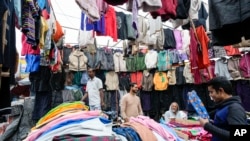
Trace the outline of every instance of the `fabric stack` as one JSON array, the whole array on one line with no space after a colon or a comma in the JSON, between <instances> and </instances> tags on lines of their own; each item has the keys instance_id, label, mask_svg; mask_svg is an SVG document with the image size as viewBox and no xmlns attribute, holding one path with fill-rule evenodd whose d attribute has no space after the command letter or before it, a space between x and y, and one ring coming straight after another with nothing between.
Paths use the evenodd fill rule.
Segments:
<instances>
[{"instance_id":1,"label":"fabric stack","mask_svg":"<svg viewBox=\"0 0 250 141\"><path fill-rule=\"evenodd\" d=\"M131 117L129 122L125 123L124 123L119 127L114 127L113 130L122 140L123 141L169 141L182 141L183 139L179 137L176 133L171 127L161 123L159 123L148 117L144 116L140 116L136 117Z\"/></svg>"},{"instance_id":2,"label":"fabric stack","mask_svg":"<svg viewBox=\"0 0 250 141\"><path fill-rule=\"evenodd\" d=\"M205 129L201 127L199 121L188 120L182 119L177 119L173 120L165 125L172 127L173 131L174 129L180 137L181 136L188 140L195 140L210 141L212 136L211 134L204 130ZM162 122L160 123L165 124L165 121L163 120L160 121Z\"/></svg>"},{"instance_id":3,"label":"fabric stack","mask_svg":"<svg viewBox=\"0 0 250 141\"><path fill-rule=\"evenodd\" d=\"M111 121L105 118L100 117L101 111L88 111L88 107L81 102L73 102L71 103L64 103L58 106L51 110L43 117L37 122L36 126L31 129L31 131L25 141L41 141L69 139L83 140L94 139L110 140L111 141L115 140L115 138L112 134L112 126Z\"/></svg>"}]
</instances>

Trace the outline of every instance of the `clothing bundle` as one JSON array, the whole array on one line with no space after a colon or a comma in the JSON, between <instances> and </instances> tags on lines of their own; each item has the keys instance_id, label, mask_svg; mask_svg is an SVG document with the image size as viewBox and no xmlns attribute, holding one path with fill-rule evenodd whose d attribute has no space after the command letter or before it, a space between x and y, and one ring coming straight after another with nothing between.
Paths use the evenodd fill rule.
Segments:
<instances>
[{"instance_id":1,"label":"clothing bundle","mask_svg":"<svg viewBox=\"0 0 250 141\"><path fill-rule=\"evenodd\" d=\"M110 138L114 140L114 137L112 137L111 121L101 117L100 116L101 111L88 111L88 107L81 102L72 102L70 103L63 103L52 109L43 117L40 119L32 129L28 136L25 140L27 141L32 140L58 140L61 138L69 138L69 137L78 139L81 138L85 139L92 138Z\"/></svg>"},{"instance_id":2,"label":"clothing bundle","mask_svg":"<svg viewBox=\"0 0 250 141\"><path fill-rule=\"evenodd\" d=\"M153 141L157 141L170 140L174 141L174 140L178 141L182 141L182 138L181 138L176 134L174 130L167 126L154 121L155 120L148 118L150 117L143 116L140 116L131 118L129 122L126 122L120 125L120 127L113 127L113 132L120 136L125 140L123 141L135 141L133 140L140 141L146 141L148 140Z\"/></svg>"}]
</instances>

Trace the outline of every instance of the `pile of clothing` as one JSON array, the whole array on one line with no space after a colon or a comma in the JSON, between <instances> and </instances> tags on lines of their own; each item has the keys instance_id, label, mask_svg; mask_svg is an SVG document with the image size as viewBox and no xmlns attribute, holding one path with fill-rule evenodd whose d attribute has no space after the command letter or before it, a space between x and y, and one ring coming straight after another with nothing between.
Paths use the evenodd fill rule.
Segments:
<instances>
[{"instance_id":1,"label":"pile of clothing","mask_svg":"<svg viewBox=\"0 0 250 141\"><path fill-rule=\"evenodd\" d=\"M101 111L88 111L88 107L81 102L77 101L78 102L64 103L54 108L48 112L45 116L41 118L31 130L25 141L34 141L34 140L38 141L51 140L55 141L67 139L74 140L84 140L97 139L114 141L116 137L112 135L112 125L111 121L101 116Z\"/></svg>"}]
</instances>

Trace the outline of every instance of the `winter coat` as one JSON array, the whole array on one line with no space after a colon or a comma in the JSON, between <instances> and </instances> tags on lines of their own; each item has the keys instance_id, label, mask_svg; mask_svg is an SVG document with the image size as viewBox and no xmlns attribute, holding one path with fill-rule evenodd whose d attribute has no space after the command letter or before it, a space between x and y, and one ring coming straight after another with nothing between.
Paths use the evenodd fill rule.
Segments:
<instances>
[{"instance_id":1,"label":"winter coat","mask_svg":"<svg viewBox=\"0 0 250 141\"><path fill-rule=\"evenodd\" d=\"M69 59L69 70L74 71L82 71L87 70L87 64L88 60L84 53L79 50L75 50L70 54Z\"/></svg>"}]
</instances>

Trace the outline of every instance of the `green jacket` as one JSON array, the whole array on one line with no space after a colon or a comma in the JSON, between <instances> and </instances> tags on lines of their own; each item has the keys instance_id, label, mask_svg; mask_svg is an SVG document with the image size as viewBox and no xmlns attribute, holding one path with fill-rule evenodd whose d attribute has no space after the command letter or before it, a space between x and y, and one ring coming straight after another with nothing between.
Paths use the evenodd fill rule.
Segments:
<instances>
[{"instance_id":1,"label":"green jacket","mask_svg":"<svg viewBox=\"0 0 250 141\"><path fill-rule=\"evenodd\" d=\"M137 71L146 70L147 68L146 67L145 58L145 54L141 53L138 53L135 57L135 61L136 69Z\"/></svg>"},{"instance_id":2,"label":"green jacket","mask_svg":"<svg viewBox=\"0 0 250 141\"><path fill-rule=\"evenodd\" d=\"M136 63L135 65L136 61L135 63L135 57L131 56L130 56L126 58L126 63L127 71L130 72L135 72L136 70Z\"/></svg>"}]
</instances>

